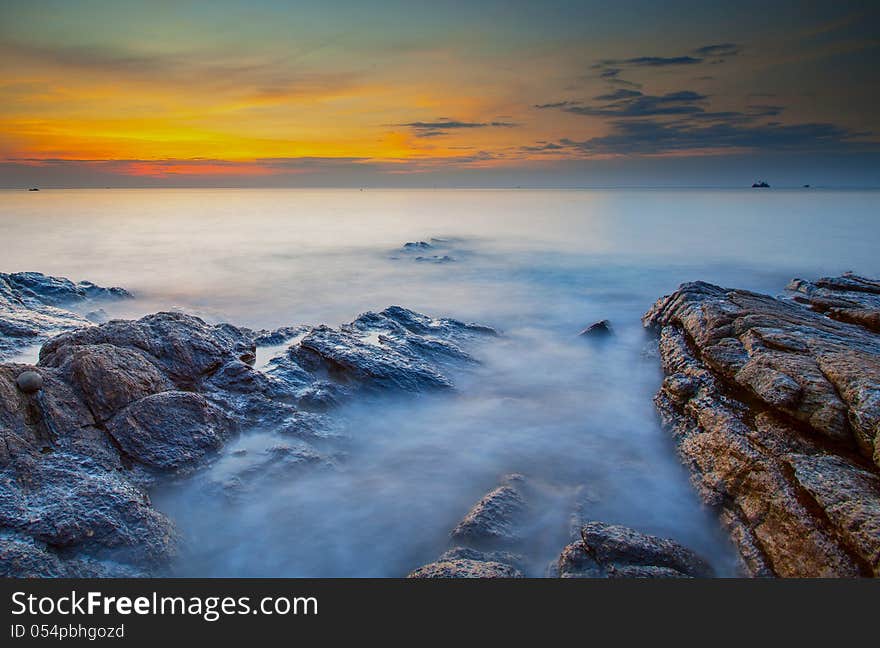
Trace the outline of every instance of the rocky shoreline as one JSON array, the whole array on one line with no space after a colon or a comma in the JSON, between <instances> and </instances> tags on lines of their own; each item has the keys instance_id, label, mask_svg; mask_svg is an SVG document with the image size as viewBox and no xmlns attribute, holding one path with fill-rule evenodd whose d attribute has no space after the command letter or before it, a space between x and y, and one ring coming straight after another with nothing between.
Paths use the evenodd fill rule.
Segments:
<instances>
[{"instance_id":1,"label":"rocky shoreline","mask_svg":"<svg viewBox=\"0 0 880 648\"><path fill-rule=\"evenodd\" d=\"M454 390L453 374L475 361L471 348L497 333L489 327L426 316L398 306L364 314L343 326L289 326L272 331L256 331L175 312L157 313L132 321L81 315L107 299L131 298L125 290L31 273L0 274L0 361L43 341L36 365L0 363L0 575L24 577L163 575L177 557L180 540L172 522L150 504L149 489L205 466L222 454L228 440L246 430L273 429L291 440L269 451L260 463L218 485L218 494L231 497L257 479L272 479L305 465L332 465L333 408L372 394ZM699 283L686 284L654 305L643 322L657 334L665 380L654 401L704 502L715 509L742 556L742 573L755 576L877 576L880 568L880 282L853 275L812 281L794 280L780 298ZM450 531L450 548L410 577L521 577L529 571L520 549L531 532L528 517L541 506L539 488L522 475L506 475ZM546 571L553 577L706 577L714 574L706 561L679 543L592 518L587 496L572 513L571 541ZM22 389L21 374L38 373L37 390ZM265 363L257 364L257 348L283 349Z\"/></svg>"},{"instance_id":2,"label":"rocky shoreline","mask_svg":"<svg viewBox=\"0 0 880 648\"><path fill-rule=\"evenodd\" d=\"M147 490L156 483L183 475L211 461L229 438L241 431L270 427L283 431L292 443L271 449L257 473L232 478L220 487L227 495L254 479L276 476L285 469L328 459L308 441L321 436L328 423L328 410L355 395L393 390L413 393L454 387L447 371L452 365L474 362L465 347L480 338L496 334L491 328L445 319L435 319L396 306L377 313L367 313L343 327L289 327L275 331L254 331L225 324L214 325L184 313L160 312L135 321L114 320L96 326L82 320L79 327L52 337L42 346L36 366L10 363L0 366L0 575L22 577L145 576L163 574L176 557L180 540L172 522L152 507ZM48 297L36 291L26 299L9 299L6 317L41 323L46 307L57 321L68 321L59 306L47 306ZM277 344L289 341L287 349L261 369L254 368L257 344ZM18 379L24 372L36 372L41 389L31 394L19 388ZM77 286L68 281L44 276L40 286ZM50 329L36 329L32 341Z\"/></svg>"},{"instance_id":3,"label":"rocky shoreline","mask_svg":"<svg viewBox=\"0 0 880 648\"><path fill-rule=\"evenodd\" d=\"M877 576L880 572L880 341L874 326L880 313L880 283L850 274L813 283L795 279L789 286L790 294L779 298L702 283L683 284L675 293L659 300L644 318L645 325L657 331L665 380L654 401L666 427L675 435L682 460L690 468L695 486L705 502L715 508L742 555L745 571L754 576L811 577Z\"/></svg>"}]
</instances>

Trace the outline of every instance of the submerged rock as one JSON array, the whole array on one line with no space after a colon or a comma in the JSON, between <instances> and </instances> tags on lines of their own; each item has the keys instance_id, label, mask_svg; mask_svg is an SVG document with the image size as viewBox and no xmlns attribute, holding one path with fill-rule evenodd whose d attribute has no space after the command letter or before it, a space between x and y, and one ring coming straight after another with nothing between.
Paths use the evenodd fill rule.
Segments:
<instances>
[{"instance_id":1,"label":"submerged rock","mask_svg":"<svg viewBox=\"0 0 880 648\"><path fill-rule=\"evenodd\" d=\"M459 544L441 555L436 561L420 567L409 574L409 578L515 578L523 576L525 559L520 555L491 547L507 547L522 540L522 525L526 511L526 502L523 492L525 480L522 475L512 474L504 477L500 486L486 494L465 516L452 531L451 537L454 542Z\"/></svg>"},{"instance_id":2,"label":"submerged rock","mask_svg":"<svg viewBox=\"0 0 880 648\"><path fill-rule=\"evenodd\" d=\"M522 538L521 526L526 510L526 502L522 492L524 477L514 473L503 478L502 485L488 493L476 503L452 531L451 535L453 540L479 546L513 544Z\"/></svg>"},{"instance_id":3,"label":"submerged rock","mask_svg":"<svg viewBox=\"0 0 880 648\"><path fill-rule=\"evenodd\" d=\"M599 338L604 338L613 334L610 321L606 319L603 319L592 324L580 332L579 335L584 337Z\"/></svg>"},{"instance_id":4,"label":"submerged rock","mask_svg":"<svg viewBox=\"0 0 880 648\"><path fill-rule=\"evenodd\" d=\"M407 242L401 247L405 251L424 250L433 248L431 244L425 241L417 241L413 242Z\"/></svg>"},{"instance_id":5,"label":"submerged rock","mask_svg":"<svg viewBox=\"0 0 880 648\"><path fill-rule=\"evenodd\" d=\"M880 430L880 336L867 327L848 323L828 306L831 295L846 287L844 299L852 302L851 292L872 295L872 281L848 275L820 281L824 287L812 288L799 280L791 286L809 309L792 301L698 282L683 285L673 294L658 301L643 321L658 331L661 358L666 377L655 401L664 422L677 438L679 450L704 501L714 506L738 547L748 574L798 577L880 575L880 454L877 435ZM861 323L861 317L848 314L845 320Z\"/></svg>"},{"instance_id":6,"label":"submerged rock","mask_svg":"<svg viewBox=\"0 0 880 648\"><path fill-rule=\"evenodd\" d=\"M582 538L564 548L553 570L553 575L565 578L671 578L710 577L715 574L708 563L691 550L672 540L644 534L627 527L599 522L590 522L583 526L580 532Z\"/></svg>"},{"instance_id":7,"label":"submerged rock","mask_svg":"<svg viewBox=\"0 0 880 648\"><path fill-rule=\"evenodd\" d=\"M440 264L444 264L454 262L455 260L454 258L448 255L444 254L445 255L419 256L415 257L415 261L419 262L423 262Z\"/></svg>"},{"instance_id":8,"label":"submerged rock","mask_svg":"<svg viewBox=\"0 0 880 648\"><path fill-rule=\"evenodd\" d=\"M407 258L420 263L448 264L456 261L457 254L464 250L453 250L454 239L436 238L431 238L430 241L411 241L406 243L393 254L392 259Z\"/></svg>"}]
</instances>

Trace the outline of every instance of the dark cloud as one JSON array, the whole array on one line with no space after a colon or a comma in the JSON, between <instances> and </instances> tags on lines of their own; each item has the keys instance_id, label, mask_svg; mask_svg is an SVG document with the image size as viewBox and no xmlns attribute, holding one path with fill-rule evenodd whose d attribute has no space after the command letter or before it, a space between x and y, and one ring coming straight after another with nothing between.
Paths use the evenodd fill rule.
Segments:
<instances>
[{"instance_id":1,"label":"dark cloud","mask_svg":"<svg viewBox=\"0 0 880 648\"><path fill-rule=\"evenodd\" d=\"M652 154L688 151L727 149L739 149L763 151L828 151L878 149L878 143L864 140L871 133L857 132L829 123L811 123L787 125L772 123L758 125L723 121L706 125L684 120L669 122L643 119L639 120L621 120L613 122L611 134L578 141L567 139L560 140L560 144L586 154Z\"/></svg>"},{"instance_id":2,"label":"dark cloud","mask_svg":"<svg viewBox=\"0 0 880 648\"><path fill-rule=\"evenodd\" d=\"M677 56L641 56L619 59L604 59L592 65L593 69L600 70L598 77L611 84L630 87L640 87L640 85L622 78L620 74L624 69L639 68L655 68L689 66L705 63L716 64L725 62L723 57L731 57L740 53L741 47L733 42L707 45L696 48L685 54Z\"/></svg>"},{"instance_id":3,"label":"dark cloud","mask_svg":"<svg viewBox=\"0 0 880 648\"><path fill-rule=\"evenodd\" d=\"M561 101L541 104L537 104L533 107L541 109L562 108L571 106L583 104L581 101L573 101L565 100Z\"/></svg>"},{"instance_id":4,"label":"dark cloud","mask_svg":"<svg viewBox=\"0 0 880 648\"><path fill-rule=\"evenodd\" d=\"M535 152L558 151L565 150L568 146L551 142L539 142L533 146L521 146L519 151L528 152Z\"/></svg>"},{"instance_id":5,"label":"dark cloud","mask_svg":"<svg viewBox=\"0 0 880 648\"><path fill-rule=\"evenodd\" d=\"M616 66L655 67L690 65L701 63L704 59L690 56L660 57L656 56L641 56L625 59L606 59L600 62L600 66Z\"/></svg>"},{"instance_id":6,"label":"dark cloud","mask_svg":"<svg viewBox=\"0 0 880 648\"><path fill-rule=\"evenodd\" d=\"M451 130L461 130L485 128L511 128L517 126L515 123L503 121L479 122L467 122L455 120L440 119L440 120L429 122L421 122L421 121L396 124L396 126L409 128L415 131L416 137L435 137L445 135Z\"/></svg>"},{"instance_id":7,"label":"dark cloud","mask_svg":"<svg viewBox=\"0 0 880 648\"><path fill-rule=\"evenodd\" d=\"M642 117L664 115L684 115L701 113L705 110L702 104L707 100L708 96L692 91L681 91L669 93L662 95L646 95L638 91L619 90L596 98L606 103L599 105L568 105L558 108L566 112L587 116L608 117Z\"/></svg>"},{"instance_id":8,"label":"dark cloud","mask_svg":"<svg viewBox=\"0 0 880 648\"><path fill-rule=\"evenodd\" d=\"M599 74L599 78L610 84L615 85L636 88L642 87L640 86L642 85L625 79L619 76L622 71L620 68L605 68ZM593 65L594 68L601 67L601 64Z\"/></svg>"},{"instance_id":9,"label":"dark cloud","mask_svg":"<svg viewBox=\"0 0 880 648\"><path fill-rule=\"evenodd\" d=\"M690 52L699 58L712 58L736 56L741 52L741 47L733 43L723 43L703 46L695 49Z\"/></svg>"},{"instance_id":10,"label":"dark cloud","mask_svg":"<svg viewBox=\"0 0 880 648\"><path fill-rule=\"evenodd\" d=\"M615 101L642 96L643 93L639 91L626 89L621 88L612 92L594 97L594 100L599 101Z\"/></svg>"}]
</instances>

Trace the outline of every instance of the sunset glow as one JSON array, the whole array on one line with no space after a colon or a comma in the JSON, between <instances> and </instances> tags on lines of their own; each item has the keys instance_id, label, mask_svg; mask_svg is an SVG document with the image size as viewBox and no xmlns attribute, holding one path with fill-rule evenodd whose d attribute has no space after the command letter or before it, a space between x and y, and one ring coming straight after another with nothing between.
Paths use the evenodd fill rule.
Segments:
<instances>
[{"instance_id":1,"label":"sunset glow","mask_svg":"<svg viewBox=\"0 0 880 648\"><path fill-rule=\"evenodd\" d=\"M129 182L138 178L294 179L306 176L346 184L404 174L431 175L430 183L470 171L543 170L587 182L586 167L657 158L727 157L748 154L877 156L876 114L867 101L879 42L860 8L797 12L785 32L756 30L748 2L725 14L710 10L683 34L672 7L662 15L640 11L641 24L627 24L625 8L610 10L601 3L552 4L488 3L479 10L455 3L336 3L335 7L257 1L246 9L237 3L5 2L0 10L0 183L11 187L27 180L49 184ZM602 25L589 18L602 13ZM687 1L674 6L690 11Z\"/></svg>"}]
</instances>

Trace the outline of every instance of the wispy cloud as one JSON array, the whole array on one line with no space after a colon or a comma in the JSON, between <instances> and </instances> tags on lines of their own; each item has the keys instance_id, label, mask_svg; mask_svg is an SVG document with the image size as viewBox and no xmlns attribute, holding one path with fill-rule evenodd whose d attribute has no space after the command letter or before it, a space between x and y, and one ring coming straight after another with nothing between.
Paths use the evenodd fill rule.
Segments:
<instances>
[{"instance_id":1,"label":"wispy cloud","mask_svg":"<svg viewBox=\"0 0 880 648\"><path fill-rule=\"evenodd\" d=\"M580 105L569 101L561 106L546 104L537 106L556 108L570 113L587 116L606 117L642 117L660 115L680 115L700 113L706 111L702 104L709 98L705 95L689 90L673 92L661 95L647 95L637 91L621 89L614 92L596 97L597 101L604 102L599 105Z\"/></svg>"},{"instance_id":2,"label":"wispy cloud","mask_svg":"<svg viewBox=\"0 0 880 648\"><path fill-rule=\"evenodd\" d=\"M880 144L866 139L871 133L855 131L829 123L810 123L786 125L777 123L765 124L748 124L720 120L707 125L688 121L663 122L653 119L615 121L609 134L578 141L567 137L558 142L562 146L587 155L628 154L644 155L683 152L717 151L732 149L758 151L833 151L880 150Z\"/></svg>"},{"instance_id":3,"label":"wispy cloud","mask_svg":"<svg viewBox=\"0 0 880 648\"><path fill-rule=\"evenodd\" d=\"M504 121L474 122L463 121L448 119L442 119L434 121L418 121L396 124L394 126L409 128L413 130L418 137L435 137L445 135L450 131L489 128L512 128L517 126L516 123Z\"/></svg>"},{"instance_id":4,"label":"wispy cloud","mask_svg":"<svg viewBox=\"0 0 880 648\"><path fill-rule=\"evenodd\" d=\"M692 54L704 59L707 58L714 58L729 57L738 55L742 50L740 45L732 43L722 43L702 46L692 50Z\"/></svg>"},{"instance_id":5,"label":"wispy cloud","mask_svg":"<svg viewBox=\"0 0 880 648\"><path fill-rule=\"evenodd\" d=\"M659 67L670 66L691 65L700 63L704 60L698 57L686 56L663 57L657 56L640 56L626 59L606 59L601 61L598 65L602 67L609 66Z\"/></svg>"}]
</instances>

